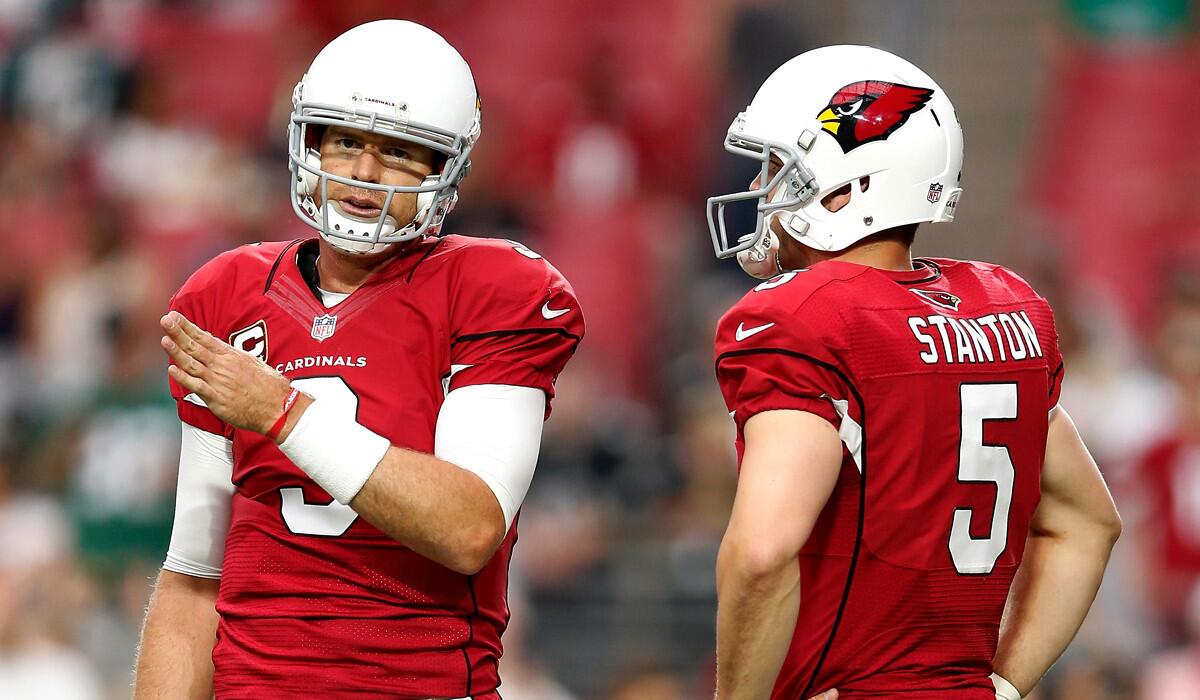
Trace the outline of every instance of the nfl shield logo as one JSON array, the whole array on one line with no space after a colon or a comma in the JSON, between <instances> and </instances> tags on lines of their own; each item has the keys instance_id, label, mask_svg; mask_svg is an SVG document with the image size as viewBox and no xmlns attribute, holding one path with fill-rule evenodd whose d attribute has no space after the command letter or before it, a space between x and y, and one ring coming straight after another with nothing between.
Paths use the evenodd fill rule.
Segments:
<instances>
[{"instance_id":1,"label":"nfl shield logo","mask_svg":"<svg viewBox=\"0 0 1200 700\"><path fill-rule=\"evenodd\" d=\"M323 341L333 335L335 331L337 316L326 314L314 318L311 334L313 338L319 341Z\"/></svg>"},{"instance_id":2,"label":"nfl shield logo","mask_svg":"<svg viewBox=\"0 0 1200 700\"><path fill-rule=\"evenodd\" d=\"M932 183L929 188L927 198L930 203L936 203L940 200L943 190L943 185L940 183Z\"/></svg>"}]
</instances>

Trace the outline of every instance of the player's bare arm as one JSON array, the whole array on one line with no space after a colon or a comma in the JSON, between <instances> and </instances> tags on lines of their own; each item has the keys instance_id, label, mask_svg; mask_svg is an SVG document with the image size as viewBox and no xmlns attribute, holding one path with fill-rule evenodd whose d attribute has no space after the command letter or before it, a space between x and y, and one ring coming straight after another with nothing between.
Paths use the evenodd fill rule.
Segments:
<instances>
[{"instance_id":1,"label":"player's bare arm","mask_svg":"<svg viewBox=\"0 0 1200 700\"><path fill-rule=\"evenodd\" d=\"M1066 411L1058 406L1051 414L1041 486L1041 499L1032 521L1024 559L1010 591L993 666L996 673L1010 682L1022 696L1030 692L1075 636L1097 593L1112 549L1121 531L1121 522L1113 500L1098 469Z\"/></svg>"},{"instance_id":2,"label":"player's bare arm","mask_svg":"<svg viewBox=\"0 0 1200 700\"><path fill-rule=\"evenodd\" d=\"M179 699L207 700L213 696L213 668L212 653L218 619L215 605L220 580L195 577L163 569L160 574L150 601L137 657L133 696L136 700Z\"/></svg>"},{"instance_id":3,"label":"player's bare arm","mask_svg":"<svg viewBox=\"0 0 1200 700\"><path fill-rule=\"evenodd\" d=\"M226 438L183 422L182 429L174 520L169 548L143 623L134 680L137 698L212 697L214 671L212 652L215 643L218 614L215 608L231 507L232 443Z\"/></svg>"},{"instance_id":4,"label":"player's bare arm","mask_svg":"<svg viewBox=\"0 0 1200 700\"><path fill-rule=\"evenodd\" d=\"M460 573L471 574L486 564L506 534L505 517L495 495L480 476L430 455L390 445L377 462L365 466L371 471L348 505L374 525L414 551ZM268 434L284 411L284 404L292 390L287 378L253 356L238 351L199 328L174 311L162 318L163 347L174 362L168 371L176 382L199 396L216 416L237 428ZM273 437L282 445L315 403L308 395L300 394L286 414L286 421ZM339 447L354 450L356 445L346 444Z\"/></svg>"},{"instance_id":5,"label":"player's bare arm","mask_svg":"<svg viewBox=\"0 0 1200 700\"><path fill-rule=\"evenodd\" d=\"M756 700L769 697L795 630L801 595L797 554L808 538L837 481L842 459L842 446L834 427L825 419L801 410L761 412L748 420L744 429L746 445L733 511L719 551L717 570L718 607L717 638L717 700ZM837 693L827 693L821 698L835 698Z\"/></svg>"}]
</instances>

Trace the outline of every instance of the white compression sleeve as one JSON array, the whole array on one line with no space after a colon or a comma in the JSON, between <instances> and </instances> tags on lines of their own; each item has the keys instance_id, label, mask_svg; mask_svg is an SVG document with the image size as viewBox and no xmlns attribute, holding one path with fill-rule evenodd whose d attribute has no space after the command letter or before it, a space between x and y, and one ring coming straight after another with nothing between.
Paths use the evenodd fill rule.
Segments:
<instances>
[{"instance_id":1,"label":"white compression sleeve","mask_svg":"<svg viewBox=\"0 0 1200 700\"><path fill-rule=\"evenodd\" d=\"M1008 680L996 673L992 673L991 677L996 693L996 700L1021 700L1021 696L1019 692Z\"/></svg>"},{"instance_id":2,"label":"white compression sleeve","mask_svg":"<svg viewBox=\"0 0 1200 700\"><path fill-rule=\"evenodd\" d=\"M435 435L435 456L476 474L488 485L495 495L503 511L506 529L511 526L528 490L536 467L545 412L546 398L543 390L527 387L489 384L466 386L450 391L439 412Z\"/></svg>"},{"instance_id":3,"label":"white compression sleeve","mask_svg":"<svg viewBox=\"0 0 1200 700\"><path fill-rule=\"evenodd\" d=\"M232 441L184 423L183 427L175 512L170 544L163 568L175 572L203 578L220 578L234 487L231 480L233 467Z\"/></svg>"}]
</instances>

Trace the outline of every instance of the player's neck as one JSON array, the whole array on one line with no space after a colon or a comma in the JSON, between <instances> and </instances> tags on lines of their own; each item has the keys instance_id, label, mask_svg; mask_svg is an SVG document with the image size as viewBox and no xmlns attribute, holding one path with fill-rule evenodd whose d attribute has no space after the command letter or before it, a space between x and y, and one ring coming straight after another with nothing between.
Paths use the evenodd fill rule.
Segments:
<instances>
[{"instance_id":1,"label":"player's neck","mask_svg":"<svg viewBox=\"0 0 1200 700\"><path fill-rule=\"evenodd\" d=\"M913 267L910 247L898 241L890 240L882 241L864 241L859 245L852 246L833 258L839 260L888 270L911 271Z\"/></svg>"},{"instance_id":2,"label":"player's neck","mask_svg":"<svg viewBox=\"0 0 1200 700\"><path fill-rule=\"evenodd\" d=\"M367 255L352 254L338 250L322 239L319 243L319 255L316 262L319 287L324 291L345 294L352 293L366 282L373 274L387 265L407 244L394 244L383 252Z\"/></svg>"},{"instance_id":3,"label":"player's neck","mask_svg":"<svg viewBox=\"0 0 1200 700\"><path fill-rule=\"evenodd\" d=\"M863 240L844 250L835 252L825 252L807 248L797 243L783 261L786 269L806 268L826 260L836 260L888 270L907 271L914 269L909 245L900 241L892 240Z\"/></svg>"}]
</instances>

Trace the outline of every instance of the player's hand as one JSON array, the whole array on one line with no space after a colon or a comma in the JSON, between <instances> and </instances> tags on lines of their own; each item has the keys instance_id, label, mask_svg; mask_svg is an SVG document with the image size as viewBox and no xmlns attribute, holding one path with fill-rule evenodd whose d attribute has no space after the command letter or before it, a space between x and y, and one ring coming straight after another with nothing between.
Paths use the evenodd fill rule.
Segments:
<instances>
[{"instance_id":1,"label":"player's hand","mask_svg":"<svg viewBox=\"0 0 1200 700\"><path fill-rule=\"evenodd\" d=\"M262 361L223 342L195 325L175 310L160 318L160 326L166 334L160 341L163 348L174 362L168 369L170 377L187 390L198 395L218 418L235 427L265 434L279 416L284 401L291 389L288 379Z\"/></svg>"}]
</instances>

